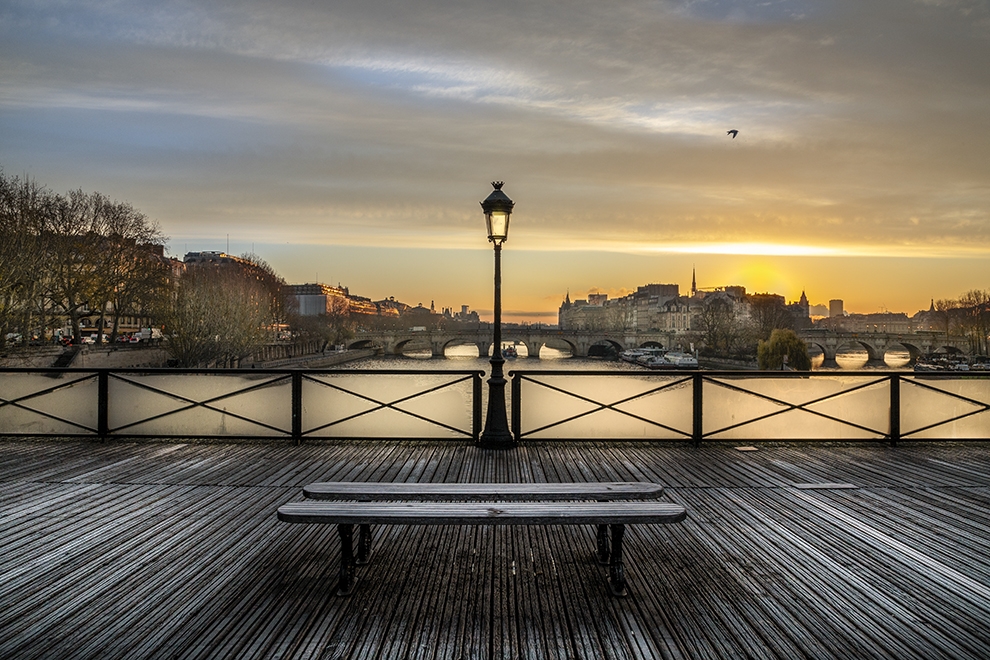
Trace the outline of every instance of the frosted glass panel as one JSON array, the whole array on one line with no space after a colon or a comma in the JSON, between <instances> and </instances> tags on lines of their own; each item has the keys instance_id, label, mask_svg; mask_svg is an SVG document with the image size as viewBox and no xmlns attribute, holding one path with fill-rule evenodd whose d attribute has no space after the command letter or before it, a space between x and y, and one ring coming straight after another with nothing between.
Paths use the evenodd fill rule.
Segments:
<instances>
[{"instance_id":1,"label":"frosted glass panel","mask_svg":"<svg viewBox=\"0 0 990 660\"><path fill-rule=\"evenodd\" d=\"M53 376L25 373L4 373L0 379L0 431L9 434L97 434L98 416L98 385L96 374L74 373Z\"/></svg>"},{"instance_id":2,"label":"frosted glass panel","mask_svg":"<svg viewBox=\"0 0 990 660\"><path fill-rule=\"evenodd\" d=\"M641 378L606 376L547 376L531 375L520 383L521 413L520 419L522 435L531 439L592 438L633 439L683 439L690 436L692 425L692 381L670 377ZM666 384L670 387L655 392Z\"/></svg>"},{"instance_id":3,"label":"frosted glass panel","mask_svg":"<svg viewBox=\"0 0 990 660\"><path fill-rule=\"evenodd\" d=\"M919 377L903 378L901 389L901 435L914 439L990 439L990 413L987 408L990 403L990 379L935 379Z\"/></svg>"},{"instance_id":4,"label":"frosted glass panel","mask_svg":"<svg viewBox=\"0 0 990 660\"><path fill-rule=\"evenodd\" d=\"M342 374L306 376L303 383L303 434L311 436L326 437L434 438L471 436L473 420L473 385L471 379L458 374Z\"/></svg>"},{"instance_id":5,"label":"frosted glass panel","mask_svg":"<svg viewBox=\"0 0 990 660\"><path fill-rule=\"evenodd\" d=\"M723 378L703 383L703 427L706 437L718 440L832 439L837 440L883 438L889 430L889 380L869 377L850 377L836 376L800 378Z\"/></svg>"},{"instance_id":6,"label":"frosted glass panel","mask_svg":"<svg viewBox=\"0 0 990 660\"><path fill-rule=\"evenodd\" d=\"M173 436L282 436L291 434L291 381L286 376L213 374L206 373L168 375L112 374L109 383L109 425L112 433L123 434Z\"/></svg>"}]
</instances>

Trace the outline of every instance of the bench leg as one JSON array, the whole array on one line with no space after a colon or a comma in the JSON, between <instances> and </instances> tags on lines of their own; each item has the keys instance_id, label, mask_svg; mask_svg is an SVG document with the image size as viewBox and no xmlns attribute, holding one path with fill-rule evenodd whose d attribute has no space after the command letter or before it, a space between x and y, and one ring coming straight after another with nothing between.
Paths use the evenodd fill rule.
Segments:
<instances>
[{"instance_id":1,"label":"bench leg","mask_svg":"<svg viewBox=\"0 0 990 660\"><path fill-rule=\"evenodd\" d=\"M599 564L604 565L608 565L610 556L609 533L608 524L597 525L597 559Z\"/></svg>"},{"instance_id":2,"label":"bench leg","mask_svg":"<svg viewBox=\"0 0 990 660\"><path fill-rule=\"evenodd\" d=\"M626 582L624 575L624 568L622 558L622 543L625 530L623 524L615 524L610 525L611 531L611 553L610 557L608 581L610 590L613 595L622 597L627 595Z\"/></svg>"},{"instance_id":3,"label":"bench leg","mask_svg":"<svg viewBox=\"0 0 990 660\"><path fill-rule=\"evenodd\" d=\"M358 544L356 562L359 565L364 565L369 562L372 545L372 538L369 524L360 524L359 529Z\"/></svg>"},{"instance_id":4,"label":"bench leg","mask_svg":"<svg viewBox=\"0 0 990 660\"><path fill-rule=\"evenodd\" d=\"M337 528L341 544L341 555L337 595L342 596L350 595L355 585L355 559L353 549L353 525L349 524L338 524Z\"/></svg>"}]
</instances>

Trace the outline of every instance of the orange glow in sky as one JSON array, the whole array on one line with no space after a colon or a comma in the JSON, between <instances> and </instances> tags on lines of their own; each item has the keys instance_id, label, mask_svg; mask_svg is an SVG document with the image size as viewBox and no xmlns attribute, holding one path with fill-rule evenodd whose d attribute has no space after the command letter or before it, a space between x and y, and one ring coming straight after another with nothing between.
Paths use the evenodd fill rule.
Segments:
<instances>
[{"instance_id":1,"label":"orange glow in sky","mask_svg":"<svg viewBox=\"0 0 990 660\"><path fill-rule=\"evenodd\" d=\"M694 266L702 288L735 285L796 300L803 289L814 304L841 297L849 311L915 311L973 289L990 289L990 78L990 5L984 2L702 2L689 0L514 4L509 31L491 39L491 3L395 2L236 1L184 2L161 0L152 13L140 2L9 2L0 25L0 166L7 176L27 176L59 192L82 189L130 203L161 225L172 256L205 249L258 254L290 282L341 283L358 295L459 309L463 303L491 318L492 260L479 203L498 179L516 204L502 262L505 319L554 321L561 299L600 291L616 297L652 282L675 283L686 293Z\"/></svg>"}]
</instances>

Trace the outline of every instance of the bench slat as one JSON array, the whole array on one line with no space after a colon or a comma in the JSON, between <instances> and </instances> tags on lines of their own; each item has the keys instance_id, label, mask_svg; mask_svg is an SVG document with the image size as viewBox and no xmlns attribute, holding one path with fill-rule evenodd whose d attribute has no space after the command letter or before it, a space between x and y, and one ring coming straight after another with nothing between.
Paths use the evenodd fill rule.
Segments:
<instances>
[{"instance_id":1,"label":"bench slat","mask_svg":"<svg viewBox=\"0 0 990 660\"><path fill-rule=\"evenodd\" d=\"M564 505L551 503L515 502L492 504L462 503L410 503L354 502L345 503L307 501L285 504L278 509L279 521L294 523L350 524L457 525L505 525L650 524L679 522L687 516L684 506L663 502L575 502Z\"/></svg>"},{"instance_id":2,"label":"bench slat","mask_svg":"<svg viewBox=\"0 0 990 660\"><path fill-rule=\"evenodd\" d=\"M589 482L567 483L412 483L374 482L318 482L304 486L304 497L316 500L357 500L476 501L576 500L634 500L659 498L663 492L663 486L648 482Z\"/></svg>"}]
</instances>

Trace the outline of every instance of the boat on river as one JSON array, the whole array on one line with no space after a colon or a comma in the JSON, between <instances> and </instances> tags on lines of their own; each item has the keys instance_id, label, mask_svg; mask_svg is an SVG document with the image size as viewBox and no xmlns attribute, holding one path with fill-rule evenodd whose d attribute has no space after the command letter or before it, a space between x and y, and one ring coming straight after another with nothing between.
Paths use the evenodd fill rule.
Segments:
<instances>
[{"instance_id":1,"label":"boat on river","mask_svg":"<svg viewBox=\"0 0 990 660\"><path fill-rule=\"evenodd\" d=\"M699 365L697 358L689 353L674 351L669 351L663 356L669 361L674 364L675 368L686 369L697 369Z\"/></svg>"},{"instance_id":2,"label":"boat on river","mask_svg":"<svg viewBox=\"0 0 990 660\"><path fill-rule=\"evenodd\" d=\"M630 349L622 352L619 357L625 361L653 370L697 369L699 365L697 359L691 354L678 351L670 351L660 348L647 347L647 348Z\"/></svg>"}]
</instances>

